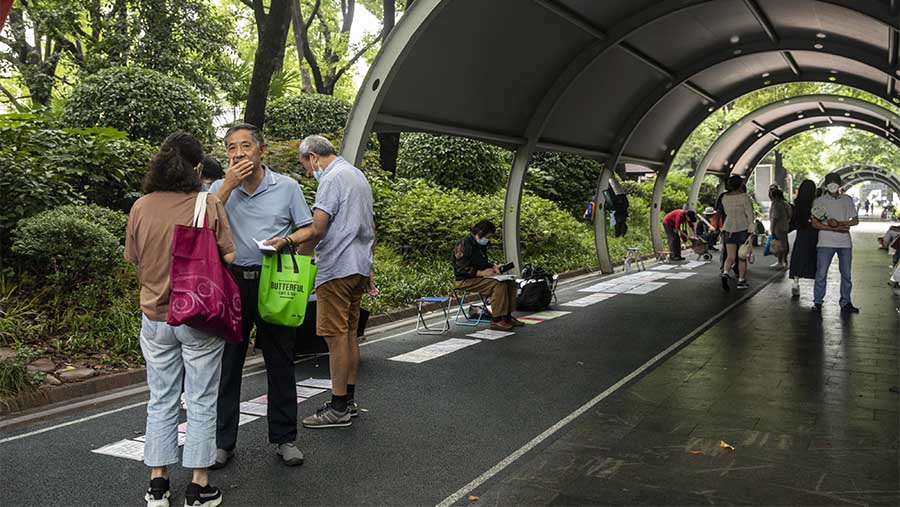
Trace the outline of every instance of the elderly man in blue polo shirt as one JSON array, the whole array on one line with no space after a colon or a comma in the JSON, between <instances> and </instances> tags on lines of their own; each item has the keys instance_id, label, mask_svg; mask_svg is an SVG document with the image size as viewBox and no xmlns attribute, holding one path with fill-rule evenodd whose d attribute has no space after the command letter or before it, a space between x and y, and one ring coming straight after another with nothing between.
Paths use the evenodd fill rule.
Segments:
<instances>
[{"instance_id":1,"label":"elderly man in blue polo shirt","mask_svg":"<svg viewBox=\"0 0 900 507\"><path fill-rule=\"evenodd\" d=\"M356 334L360 311L361 298L365 293L376 294L372 273L374 243L373 202L372 191L363 173L337 154L331 143L322 136L309 136L302 141L299 148L300 160L308 175L319 180L312 225L298 230L286 238L273 238L268 243L278 248L290 243L315 243L318 270L316 279L317 313L317 335L325 337L329 350L329 360L332 385L332 399L314 414L303 420L303 426L310 428L322 428L350 426L352 417L358 415L355 394L360 355Z\"/></svg>"},{"instance_id":2,"label":"elderly man in blue polo shirt","mask_svg":"<svg viewBox=\"0 0 900 507\"><path fill-rule=\"evenodd\" d=\"M309 226L312 222L312 216L297 181L272 171L260 162L266 148L260 129L250 124L238 124L228 129L225 138L229 167L224 178L213 183L209 190L223 202L232 228L237 255L232 267L241 293L243 328L243 342L239 344L226 343L222 359L222 369L219 393L216 441L217 453L214 469L223 467L233 457L237 438L242 371L251 332L256 325L256 346L262 349L267 371L268 391L267 416L269 441L277 446L276 452L287 466L301 465L304 457L294 443L297 433L297 405L294 363L295 329L271 324L264 321L258 315L259 276L262 262L262 254L254 240L286 235L295 229Z\"/></svg>"}]
</instances>

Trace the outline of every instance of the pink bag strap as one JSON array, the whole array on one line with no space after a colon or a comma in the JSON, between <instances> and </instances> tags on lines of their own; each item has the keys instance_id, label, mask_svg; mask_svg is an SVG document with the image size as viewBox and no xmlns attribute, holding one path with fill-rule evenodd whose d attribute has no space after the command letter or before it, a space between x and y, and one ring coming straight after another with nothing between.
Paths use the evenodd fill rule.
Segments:
<instances>
[{"instance_id":1,"label":"pink bag strap","mask_svg":"<svg viewBox=\"0 0 900 507\"><path fill-rule=\"evenodd\" d=\"M200 192L196 197L194 213L192 223L192 227L205 227L207 219L207 200L208 192Z\"/></svg>"}]
</instances>

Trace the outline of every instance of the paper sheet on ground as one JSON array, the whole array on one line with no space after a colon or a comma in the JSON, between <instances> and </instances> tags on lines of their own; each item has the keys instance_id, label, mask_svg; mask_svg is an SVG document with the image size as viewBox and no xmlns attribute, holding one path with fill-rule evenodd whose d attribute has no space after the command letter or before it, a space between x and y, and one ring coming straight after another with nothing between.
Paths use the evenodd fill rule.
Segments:
<instances>
[{"instance_id":1,"label":"paper sheet on ground","mask_svg":"<svg viewBox=\"0 0 900 507\"><path fill-rule=\"evenodd\" d=\"M143 461L144 443L132 440L121 440L94 450L90 452L106 455L130 459L138 461Z\"/></svg>"}]
</instances>

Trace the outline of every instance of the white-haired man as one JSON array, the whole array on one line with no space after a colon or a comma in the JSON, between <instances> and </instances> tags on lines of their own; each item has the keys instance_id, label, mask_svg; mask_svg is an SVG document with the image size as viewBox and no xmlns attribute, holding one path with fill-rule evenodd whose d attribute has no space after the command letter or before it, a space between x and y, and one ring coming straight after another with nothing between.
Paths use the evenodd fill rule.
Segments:
<instances>
[{"instance_id":1,"label":"white-haired man","mask_svg":"<svg viewBox=\"0 0 900 507\"><path fill-rule=\"evenodd\" d=\"M372 190L364 174L342 157L338 156L332 144L322 136L315 135L304 138L299 149L300 162L308 176L315 177L319 183L311 226L299 229L287 237L270 239L268 243L278 249L289 243L314 243L318 270L315 284L317 300L317 334L325 338L329 351L329 361L332 384L332 399L313 415L303 419L302 424L309 428L323 428L349 426L352 418L358 414L355 394L359 364L359 348L356 334L359 318L361 299L365 293L376 294L372 270L375 239Z\"/></svg>"}]
</instances>

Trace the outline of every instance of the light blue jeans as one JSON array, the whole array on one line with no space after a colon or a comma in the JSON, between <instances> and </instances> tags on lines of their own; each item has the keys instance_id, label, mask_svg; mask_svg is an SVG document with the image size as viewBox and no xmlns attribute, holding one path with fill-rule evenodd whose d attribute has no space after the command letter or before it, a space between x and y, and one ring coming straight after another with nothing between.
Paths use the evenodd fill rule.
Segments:
<instances>
[{"instance_id":1,"label":"light blue jeans","mask_svg":"<svg viewBox=\"0 0 900 507\"><path fill-rule=\"evenodd\" d=\"M164 322L154 321L143 315L140 342L146 365L147 379L150 390L150 399L148 404L144 456L144 463L151 467L161 467L177 463L178 440L177 431L180 398L183 382L187 405L187 429L183 455L183 466L187 468L206 468L214 463L216 451L216 426L218 390L221 370L221 358L224 347L224 340L185 325L174 327Z\"/></svg>"},{"instance_id":2,"label":"light blue jeans","mask_svg":"<svg viewBox=\"0 0 900 507\"><path fill-rule=\"evenodd\" d=\"M817 265L814 289L814 304L822 304L826 293L827 279L828 272L834 255L837 254L839 262L839 270L841 278L840 289L840 298L839 303L842 308L851 302L852 279L851 281L852 248L817 247Z\"/></svg>"}]
</instances>

